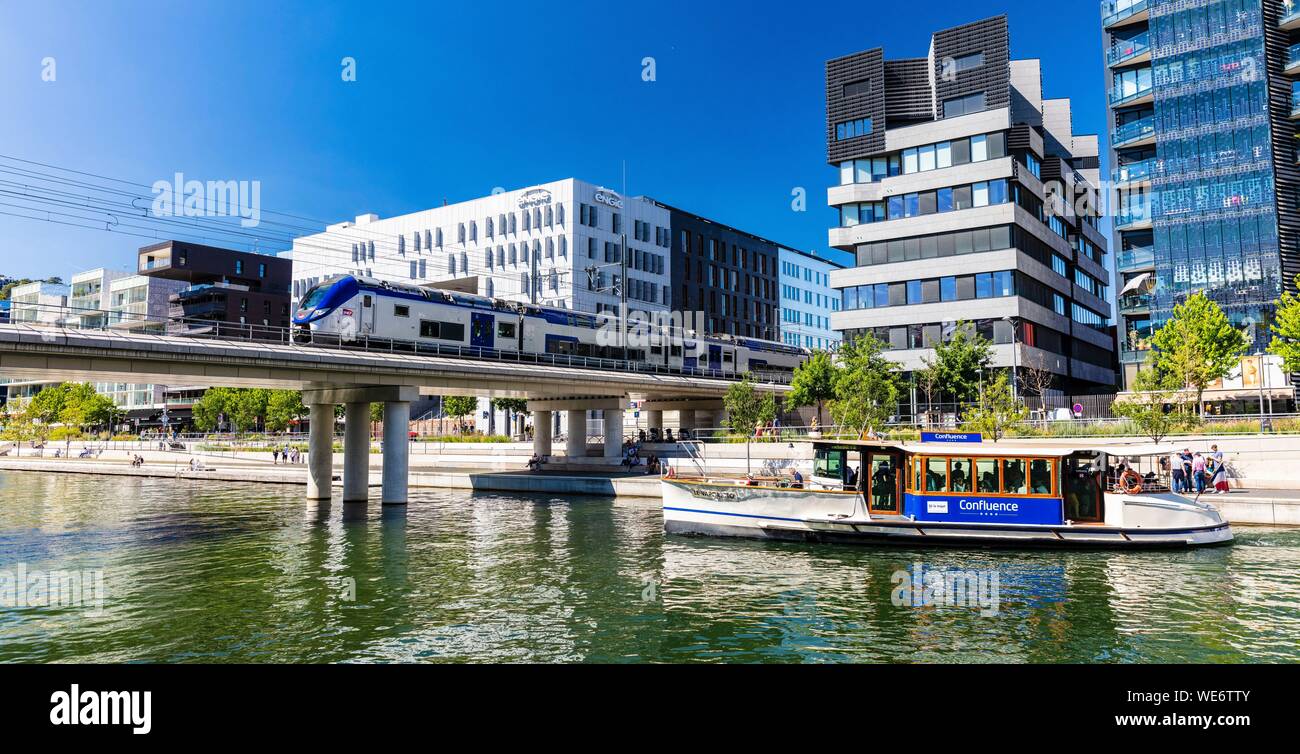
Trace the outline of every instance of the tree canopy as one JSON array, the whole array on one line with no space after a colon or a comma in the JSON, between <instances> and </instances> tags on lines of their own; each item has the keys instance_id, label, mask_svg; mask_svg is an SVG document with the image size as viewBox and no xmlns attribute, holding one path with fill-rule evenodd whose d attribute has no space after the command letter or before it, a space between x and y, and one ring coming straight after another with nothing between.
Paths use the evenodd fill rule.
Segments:
<instances>
[{"instance_id":1,"label":"tree canopy","mask_svg":"<svg viewBox=\"0 0 1300 754\"><path fill-rule=\"evenodd\" d=\"M1175 431L1192 428L1199 423L1195 412L1189 411L1182 387L1169 374L1153 369L1144 369L1138 373L1132 394L1114 403L1112 409L1115 415L1126 418L1134 422L1142 433L1158 443Z\"/></svg>"},{"instance_id":2,"label":"tree canopy","mask_svg":"<svg viewBox=\"0 0 1300 754\"><path fill-rule=\"evenodd\" d=\"M1268 351L1284 360L1284 370L1288 373L1300 372L1300 296L1287 292L1277 301L1275 319L1270 328L1274 334ZM1300 283L1299 277L1296 283Z\"/></svg>"},{"instance_id":3,"label":"tree canopy","mask_svg":"<svg viewBox=\"0 0 1300 754\"><path fill-rule=\"evenodd\" d=\"M1203 292L1197 292L1175 307L1171 317L1151 338L1154 354L1152 364L1162 384L1176 384L1196 392L1198 410L1202 405L1203 394L1210 383L1228 376L1239 364L1250 344L1244 333L1232 325L1223 310Z\"/></svg>"},{"instance_id":4,"label":"tree canopy","mask_svg":"<svg viewBox=\"0 0 1300 754\"><path fill-rule=\"evenodd\" d=\"M1012 430L1022 425L1028 415L1028 411L1024 404L1013 395L1007 373L1000 370L993 378L986 383L975 406L968 410L964 416L964 425L968 430L979 432L994 442L1001 440Z\"/></svg>"},{"instance_id":5,"label":"tree canopy","mask_svg":"<svg viewBox=\"0 0 1300 754\"><path fill-rule=\"evenodd\" d=\"M895 410L901 390L898 364L884 357L884 344L870 336L860 336L842 345L837 353L837 368L834 381L835 397L831 404L831 415L836 424L849 429L860 435L884 426Z\"/></svg>"},{"instance_id":6,"label":"tree canopy","mask_svg":"<svg viewBox=\"0 0 1300 754\"><path fill-rule=\"evenodd\" d=\"M822 423L824 402L835 399L835 368L830 354L825 351L815 351L810 358L802 363L795 369L791 385L791 391L787 396L788 403L794 407L816 405L818 423Z\"/></svg>"},{"instance_id":7,"label":"tree canopy","mask_svg":"<svg viewBox=\"0 0 1300 754\"><path fill-rule=\"evenodd\" d=\"M990 370L992 358L992 345L990 341L977 333L969 322L959 322L948 340L934 344L935 358L933 365L937 373L940 390L949 394L959 403L969 403L978 399L982 380L981 374Z\"/></svg>"}]
</instances>

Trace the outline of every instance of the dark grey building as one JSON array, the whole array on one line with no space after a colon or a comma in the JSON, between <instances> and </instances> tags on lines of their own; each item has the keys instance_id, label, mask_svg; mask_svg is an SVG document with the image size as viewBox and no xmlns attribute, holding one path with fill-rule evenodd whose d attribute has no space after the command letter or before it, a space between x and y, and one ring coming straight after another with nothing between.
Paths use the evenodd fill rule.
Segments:
<instances>
[{"instance_id":1,"label":"dark grey building","mask_svg":"<svg viewBox=\"0 0 1300 754\"><path fill-rule=\"evenodd\" d=\"M827 156L840 178L827 195L840 220L829 232L831 246L855 254L856 266L831 272L831 284L842 296L841 310L832 314L832 326L850 339L868 333L888 344L892 356L908 370L921 367L936 343L951 336L960 320L995 342L995 365L1018 371L1030 367L1054 374L1054 391L1067 394L1112 390L1115 383L1105 240L1097 225L1098 146L1096 137L1073 135L1069 99L1043 99L1039 60L1011 60L1007 19L1001 16L936 32L925 57L890 60L879 47L826 62Z\"/></svg>"},{"instance_id":2,"label":"dark grey building","mask_svg":"<svg viewBox=\"0 0 1300 754\"><path fill-rule=\"evenodd\" d=\"M658 203L670 212L671 238L671 261L670 308L675 311L704 313L706 330L715 333L758 338L775 341L780 339L778 277L780 245L772 241L670 206Z\"/></svg>"},{"instance_id":3,"label":"dark grey building","mask_svg":"<svg viewBox=\"0 0 1300 754\"><path fill-rule=\"evenodd\" d=\"M292 277L292 259L180 241L166 241L140 248L138 252L138 271L140 275L188 282L189 286L169 296L169 331L182 332L200 327L212 327L218 331L258 338L280 338L282 329L290 327L290 284Z\"/></svg>"}]
</instances>

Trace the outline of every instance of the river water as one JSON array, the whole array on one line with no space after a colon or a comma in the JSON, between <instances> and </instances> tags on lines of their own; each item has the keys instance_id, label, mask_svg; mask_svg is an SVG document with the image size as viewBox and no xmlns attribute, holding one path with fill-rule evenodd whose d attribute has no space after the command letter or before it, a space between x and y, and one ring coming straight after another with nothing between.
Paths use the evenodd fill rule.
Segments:
<instances>
[{"instance_id":1,"label":"river water","mask_svg":"<svg viewBox=\"0 0 1300 754\"><path fill-rule=\"evenodd\" d=\"M0 600L0 661L45 662L695 661L1164 662L1271 662L1300 660L1300 530L1240 527L1232 547L1177 552L1042 552L931 550L812 545L665 536L657 504L642 501L417 490L406 510L305 503L297 487L66 474L0 472ZM917 567L932 572L962 570L981 580L983 603L910 607L892 602L896 573ZM103 587L83 590L80 604L50 606L45 592L11 588L25 573L27 588L52 571L87 573L84 583Z\"/></svg>"}]
</instances>

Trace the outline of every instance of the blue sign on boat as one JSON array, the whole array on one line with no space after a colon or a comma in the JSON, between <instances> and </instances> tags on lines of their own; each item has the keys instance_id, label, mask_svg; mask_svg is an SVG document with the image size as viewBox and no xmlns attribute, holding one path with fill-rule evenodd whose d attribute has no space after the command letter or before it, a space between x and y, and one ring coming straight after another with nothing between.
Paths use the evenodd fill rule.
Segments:
<instances>
[{"instance_id":1,"label":"blue sign on boat","mask_svg":"<svg viewBox=\"0 0 1300 754\"><path fill-rule=\"evenodd\" d=\"M921 442L946 443L982 443L982 433L936 432L922 432L921 437Z\"/></svg>"}]
</instances>

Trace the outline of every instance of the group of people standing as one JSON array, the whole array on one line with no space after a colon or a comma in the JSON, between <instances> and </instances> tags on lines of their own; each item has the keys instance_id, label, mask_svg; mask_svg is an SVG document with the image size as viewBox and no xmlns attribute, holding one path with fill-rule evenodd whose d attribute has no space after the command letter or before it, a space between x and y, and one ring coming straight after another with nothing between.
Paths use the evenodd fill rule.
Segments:
<instances>
[{"instance_id":1,"label":"group of people standing","mask_svg":"<svg viewBox=\"0 0 1300 754\"><path fill-rule=\"evenodd\" d=\"M1186 448L1170 457L1172 485L1174 492L1186 494L1194 493L1200 495L1208 490L1218 494L1226 494L1229 490L1224 455L1216 444L1211 446L1209 453L1193 452Z\"/></svg>"},{"instance_id":2,"label":"group of people standing","mask_svg":"<svg viewBox=\"0 0 1300 754\"><path fill-rule=\"evenodd\" d=\"M273 447L273 464L278 464L282 461L286 464L299 464L302 452L297 448L286 444L283 448L277 447Z\"/></svg>"}]
</instances>

